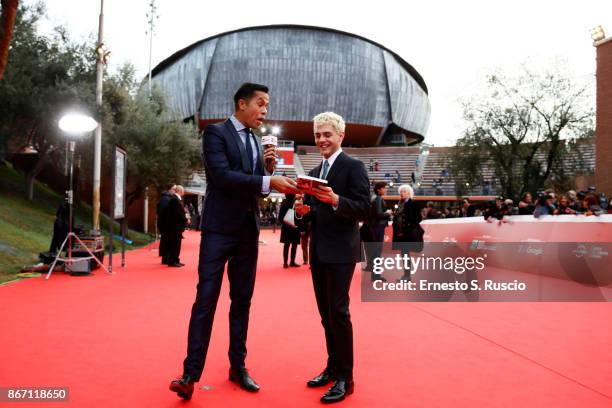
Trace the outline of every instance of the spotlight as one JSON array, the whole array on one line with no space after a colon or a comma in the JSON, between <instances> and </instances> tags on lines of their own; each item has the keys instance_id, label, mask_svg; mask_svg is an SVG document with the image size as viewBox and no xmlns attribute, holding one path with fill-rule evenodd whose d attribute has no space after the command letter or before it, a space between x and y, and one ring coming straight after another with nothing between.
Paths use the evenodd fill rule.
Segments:
<instances>
[{"instance_id":1,"label":"spotlight","mask_svg":"<svg viewBox=\"0 0 612 408\"><path fill-rule=\"evenodd\" d=\"M70 113L65 115L60 119L58 124L61 130L69 134L76 135L85 133L93 131L98 125L98 124L94 119L87 115L76 113Z\"/></svg>"}]
</instances>

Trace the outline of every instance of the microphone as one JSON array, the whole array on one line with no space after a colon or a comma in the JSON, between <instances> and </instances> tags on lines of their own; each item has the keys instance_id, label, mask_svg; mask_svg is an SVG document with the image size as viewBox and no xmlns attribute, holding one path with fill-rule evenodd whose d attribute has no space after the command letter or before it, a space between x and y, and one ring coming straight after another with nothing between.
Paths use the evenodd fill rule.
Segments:
<instances>
[{"instance_id":1,"label":"microphone","mask_svg":"<svg viewBox=\"0 0 612 408\"><path fill-rule=\"evenodd\" d=\"M272 135L265 135L267 136L262 136L261 141L262 139L262 145L264 146L264 150L265 149L269 147L272 146L276 147L278 144L278 139L276 136ZM266 168L270 167L272 162L272 159L266 159Z\"/></svg>"}]
</instances>

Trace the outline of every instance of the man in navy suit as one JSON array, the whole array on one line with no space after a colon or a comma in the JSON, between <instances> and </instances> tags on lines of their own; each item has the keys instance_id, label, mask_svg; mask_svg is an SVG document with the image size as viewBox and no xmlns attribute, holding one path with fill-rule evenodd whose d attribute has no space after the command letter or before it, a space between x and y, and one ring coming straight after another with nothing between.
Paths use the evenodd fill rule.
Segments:
<instances>
[{"instance_id":1,"label":"man in navy suit","mask_svg":"<svg viewBox=\"0 0 612 408\"><path fill-rule=\"evenodd\" d=\"M369 181L364 164L344 153L340 147L344 137L345 123L342 117L332 112L325 112L314 117L314 130L315 142L323 158L322 163L310 172L309 176L325 179L329 182L326 187L320 186L311 194L306 195L304 203L296 205L297 218L304 217L312 221L311 244L311 271L316 301L324 330L328 357L325 369L321 374L306 383L310 387L321 387L333 382L333 384L321 398L322 403L331 403L341 401L348 395L353 394L353 341L352 326L349 310L349 291L356 263L361 260L361 247L359 227L359 220L365 220L369 213L370 203Z\"/></svg>"},{"instance_id":2,"label":"man in navy suit","mask_svg":"<svg viewBox=\"0 0 612 408\"><path fill-rule=\"evenodd\" d=\"M258 138L253 135L250 129L260 127L267 114L269 103L268 87L245 82L234 95L235 113L224 122L207 126L203 134L203 159L207 180L207 189L203 205L201 226L202 234L198 270L199 278L195 302L192 308L188 336L187 356L184 361L182 377L171 382L170 389L184 399L190 399L193 393L194 383L200 381L210 340L214 316L222 282L224 268L227 262L231 299L230 314L229 379L247 391L256 392L260 388L245 369L246 345L250 306L254 288L258 250L259 226L259 198L266 196L273 189L285 193L297 193L295 181L283 176L272 176L277 158L274 145L263 149Z\"/></svg>"}]
</instances>

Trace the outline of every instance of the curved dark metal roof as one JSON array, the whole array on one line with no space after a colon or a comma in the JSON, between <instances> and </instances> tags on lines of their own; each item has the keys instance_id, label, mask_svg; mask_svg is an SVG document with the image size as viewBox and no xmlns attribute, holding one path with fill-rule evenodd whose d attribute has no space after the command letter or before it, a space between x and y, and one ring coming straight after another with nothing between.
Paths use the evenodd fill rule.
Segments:
<instances>
[{"instance_id":1,"label":"curved dark metal roof","mask_svg":"<svg viewBox=\"0 0 612 408\"><path fill-rule=\"evenodd\" d=\"M282 24L278 25L254 26L229 31L212 36L198 41L176 52L156 65L152 72L153 76L160 72L197 46L210 40L232 34L247 31L262 29L293 29L306 29L320 31L325 31L333 33L340 34L356 38L370 43L390 53L397 61L412 77L427 95L428 90L424 80L415 68L397 54L383 45L361 36L339 30L315 26L301 25Z\"/></svg>"}]
</instances>

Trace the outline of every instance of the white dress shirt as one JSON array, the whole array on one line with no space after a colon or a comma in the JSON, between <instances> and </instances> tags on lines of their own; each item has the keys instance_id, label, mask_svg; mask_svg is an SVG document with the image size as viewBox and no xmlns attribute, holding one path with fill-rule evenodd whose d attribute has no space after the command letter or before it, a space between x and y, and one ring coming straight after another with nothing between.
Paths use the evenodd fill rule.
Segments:
<instances>
[{"instance_id":1,"label":"white dress shirt","mask_svg":"<svg viewBox=\"0 0 612 408\"><path fill-rule=\"evenodd\" d=\"M245 147L246 147L247 137L250 131L247 127L242 124L233 114L230 118L231 122L237 131ZM258 152L258 148L252 137L250 137L249 140L253 154L252 161L252 168L255 169ZM262 183L262 194L269 194L270 190L270 176L263 176Z\"/></svg>"},{"instance_id":2,"label":"white dress shirt","mask_svg":"<svg viewBox=\"0 0 612 408\"><path fill-rule=\"evenodd\" d=\"M324 168L324 164L323 162L326 160L329 164L327 176L328 175L335 161L342 151L342 148L340 148L335 152L327 159L324 159L324 161L323 161L321 166L321 170L319 174L319 178L322 178Z\"/></svg>"}]
</instances>

